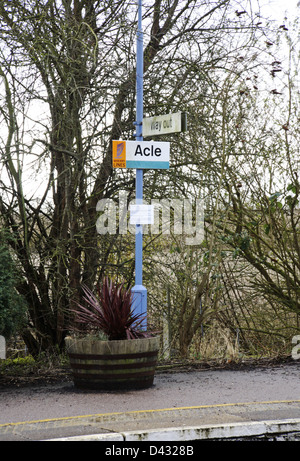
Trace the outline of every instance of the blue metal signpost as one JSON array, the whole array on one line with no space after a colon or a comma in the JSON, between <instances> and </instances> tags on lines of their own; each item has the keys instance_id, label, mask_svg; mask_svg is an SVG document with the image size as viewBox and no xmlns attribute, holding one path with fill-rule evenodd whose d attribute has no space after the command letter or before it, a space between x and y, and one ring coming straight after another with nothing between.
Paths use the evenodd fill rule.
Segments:
<instances>
[{"instance_id":1,"label":"blue metal signpost","mask_svg":"<svg viewBox=\"0 0 300 461\"><path fill-rule=\"evenodd\" d=\"M145 314L145 320L142 325L143 329L147 330L147 321L146 317L147 313L147 291L143 284L143 224L136 224L135 247L135 285L132 289L133 297L133 307L135 311ZM142 0L138 0L138 22L137 39L136 62L136 135L136 141L143 141L142 131L143 113L143 42L142 19ZM143 198L143 169L136 169L136 204L142 204Z\"/></svg>"}]
</instances>

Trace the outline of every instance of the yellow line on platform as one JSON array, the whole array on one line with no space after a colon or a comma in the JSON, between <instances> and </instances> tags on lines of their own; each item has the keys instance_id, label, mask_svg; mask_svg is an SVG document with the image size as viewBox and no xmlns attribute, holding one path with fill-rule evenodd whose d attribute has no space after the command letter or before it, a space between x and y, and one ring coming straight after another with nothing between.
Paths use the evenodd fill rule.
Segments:
<instances>
[{"instance_id":1,"label":"yellow line on platform","mask_svg":"<svg viewBox=\"0 0 300 461\"><path fill-rule=\"evenodd\" d=\"M123 415L128 414L155 413L172 411L187 410L193 410L209 408L220 408L224 407L245 406L257 405L268 404L279 404L300 403L300 400L284 400L280 401L273 401L251 402L226 403L222 404L205 405L195 406L168 408L163 409L141 410L136 410L121 412L104 413L64 417L47 419L39 420L25 421L12 423L8 423L0 424L0 428L17 426L29 424L48 423L48 422L63 421L81 419L87 418L104 417Z\"/></svg>"}]
</instances>

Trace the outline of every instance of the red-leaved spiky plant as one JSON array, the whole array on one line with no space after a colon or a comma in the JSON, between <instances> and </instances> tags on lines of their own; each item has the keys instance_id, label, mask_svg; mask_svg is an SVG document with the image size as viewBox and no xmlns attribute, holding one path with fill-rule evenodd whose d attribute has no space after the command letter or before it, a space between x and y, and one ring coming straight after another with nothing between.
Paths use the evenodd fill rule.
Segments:
<instances>
[{"instance_id":1,"label":"red-leaved spiky plant","mask_svg":"<svg viewBox=\"0 0 300 461\"><path fill-rule=\"evenodd\" d=\"M76 313L76 321L89 327L95 330L99 330L105 334L109 340L134 339L152 336L147 332L142 330L142 324L145 319L145 314L141 313L134 313L132 309L133 299L131 290L126 288L123 283L117 283L106 277L101 284L97 286L95 294L86 286L82 287L84 293L83 304L79 304Z\"/></svg>"}]
</instances>

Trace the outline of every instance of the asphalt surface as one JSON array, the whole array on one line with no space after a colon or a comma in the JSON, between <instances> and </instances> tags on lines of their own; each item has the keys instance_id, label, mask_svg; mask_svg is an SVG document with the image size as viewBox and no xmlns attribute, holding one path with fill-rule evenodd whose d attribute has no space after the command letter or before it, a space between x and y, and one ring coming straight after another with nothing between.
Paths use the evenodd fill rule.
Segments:
<instances>
[{"instance_id":1,"label":"asphalt surface","mask_svg":"<svg viewBox=\"0 0 300 461\"><path fill-rule=\"evenodd\" d=\"M169 373L158 373L155 377L154 384L150 389L122 392L83 391L75 389L71 381L41 386L19 387L12 387L1 389L0 400L0 441L90 440L109 441L179 441L219 439L249 437L261 437L266 434L272 439L280 433L282 440L289 440L285 434L290 433L290 440L300 440L300 361L294 361L287 364L242 370L203 370Z\"/></svg>"}]
</instances>

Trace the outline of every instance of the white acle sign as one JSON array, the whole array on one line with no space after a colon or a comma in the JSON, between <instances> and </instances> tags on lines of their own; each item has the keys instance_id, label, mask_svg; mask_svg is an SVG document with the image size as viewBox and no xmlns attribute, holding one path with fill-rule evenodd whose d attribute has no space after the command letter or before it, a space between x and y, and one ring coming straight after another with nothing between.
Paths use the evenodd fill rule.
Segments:
<instances>
[{"instance_id":1,"label":"white acle sign","mask_svg":"<svg viewBox=\"0 0 300 461\"><path fill-rule=\"evenodd\" d=\"M113 168L160 169L169 169L170 146L169 142L138 141L137 141L113 141Z\"/></svg>"}]
</instances>

